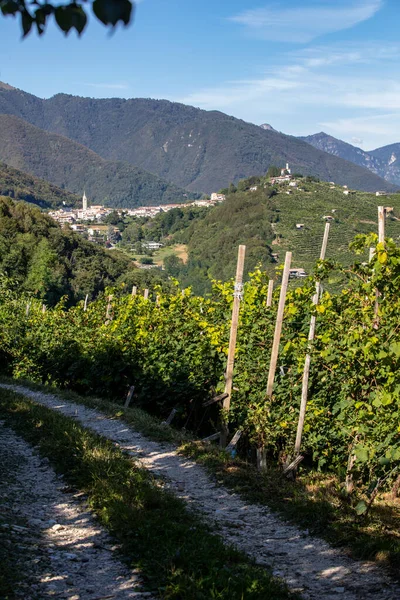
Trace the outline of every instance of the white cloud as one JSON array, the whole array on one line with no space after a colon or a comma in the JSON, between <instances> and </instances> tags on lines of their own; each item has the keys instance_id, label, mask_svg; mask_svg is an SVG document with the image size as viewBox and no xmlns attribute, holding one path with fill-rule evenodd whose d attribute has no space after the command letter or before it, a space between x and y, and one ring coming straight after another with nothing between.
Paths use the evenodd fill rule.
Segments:
<instances>
[{"instance_id":1,"label":"white cloud","mask_svg":"<svg viewBox=\"0 0 400 600\"><path fill-rule=\"evenodd\" d=\"M248 32L257 37L268 40L306 43L322 35L350 28L374 16L384 6L384 0L343 0L330 4L310 2L299 8L287 8L283 5L269 8L260 8L247 10L230 18L229 20L244 26Z\"/></svg>"},{"instance_id":2,"label":"white cloud","mask_svg":"<svg viewBox=\"0 0 400 600\"><path fill-rule=\"evenodd\" d=\"M400 84L396 76L400 51L400 45L385 45L380 42L371 42L365 45L340 47L335 45L310 48L280 58L281 64L267 70L258 78L227 81L213 88L200 89L176 100L203 108L223 111L254 123L271 122L277 129L298 135L305 135L327 127L334 136L343 137L352 144L352 137L363 139L365 145L371 147L400 140Z\"/></svg>"},{"instance_id":3,"label":"white cloud","mask_svg":"<svg viewBox=\"0 0 400 600\"><path fill-rule=\"evenodd\" d=\"M368 140L366 141L361 139L362 144L372 150L379 146L386 145L400 140L394 139L393 132L400 131L400 113L384 113L386 114L373 115L351 118L342 118L331 121L320 122L321 127L329 133L339 138L347 140L351 143L355 144L355 135L359 140L358 136L361 132Z\"/></svg>"}]
</instances>

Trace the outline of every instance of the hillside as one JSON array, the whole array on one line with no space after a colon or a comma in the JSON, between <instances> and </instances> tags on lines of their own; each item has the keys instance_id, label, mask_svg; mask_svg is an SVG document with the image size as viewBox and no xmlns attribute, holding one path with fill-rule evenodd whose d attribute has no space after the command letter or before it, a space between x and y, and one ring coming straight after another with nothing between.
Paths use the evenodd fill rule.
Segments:
<instances>
[{"instance_id":1,"label":"hillside","mask_svg":"<svg viewBox=\"0 0 400 600\"><path fill-rule=\"evenodd\" d=\"M162 204L187 200L188 193L184 190L144 170L121 161L107 161L85 147L60 135L48 133L15 116L0 114L0 159L8 165L44 179L64 189L80 194L85 190L92 203L110 206L129 207L140 205Z\"/></svg>"},{"instance_id":2,"label":"hillside","mask_svg":"<svg viewBox=\"0 0 400 600\"><path fill-rule=\"evenodd\" d=\"M59 94L45 101L20 90L0 88L0 113L15 115L43 129L69 138L86 146L107 160L117 161L123 160L154 173L178 185L194 191L211 192L246 177L264 174L272 163L282 167L288 161L294 170L362 190L392 189L389 184L367 170L314 148L302 140L251 124L216 111L205 111L193 107L164 100L138 99L92 99Z\"/></svg>"},{"instance_id":3,"label":"hillside","mask_svg":"<svg viewBox=\"0 0 400 600\"><path fill-rule=\"evenodd\" d=\"M0 273L12 279L12 288L28 292L52 306L65 296L69 305L85 298L87 293L92 300L108 286L125 283L128 290L133 284L142 287L158 284L165 284L166 276L158 272L146 273L134 267L132 261L117 252L108 252L69 230L62 229L49 217L40 212L39 208L22 202L14 202L12 199L0 196Z\"/></svg>"},{"instance_id":4,"label":"hillside","mask_svg":"<svg viewBox=\"0 0 400 600\"><path fill-rule=\"evenodd\" d=\"M277 264L284 262L285 251L293 251L292 267L304 268L309 273L319 256L325 223L323 216L334 215L334 221L331 225L327 254L327 258L335 259L346 265L355 259L348 246L357 233L377 232L377 205L382 204L394 207L394 213L386 218L386 234L397 239L400 235L400 194L394 194L386 198L378 198L373 194L361 192L344 196L342 188L330 189L330 184L304 181L300 184L303 191L294 190L287 194L290 188L282 185L276 195L271 196L271 187L259 186L257 191L237 191L228 195L225 202L207 212L204 217L195 219L189 227L173 235L173 239L188 244L189 258L185 265L176 260L165 260L165 266L169 272L180 279L186 285L192 285L197 293L210 289L209 277L225 280L234 276L238 244L247 244L245 272L251 271L258 263L272 275ZM303 229L297 229L295 224L303 224Z\"/></svg>"},{"instance_id":5,"label":"hillside","mask_svg":"<svg viewBox=\"0 0 400 600\"><path fill-rule=\"evenodd\" d=\"M313 146L330 154L337 156L367 169L395 185L400 186L400 163L397 158L400 156L400 144L394 144L371 151L367 152L359 148L335 138L322 132L316 134L300 138Z\"/></svg>"},{"instance_id":6,"label":"hillside","mask_svg":"<svg viewBox=\"0 0 400 600\"><path fill-rule=\"evenodd\" d=\"M80 197L59 188L43 180L27 174L19 170L0 163L0 196L8 196L16 200L21 200L35 204L44 209L66 206L74 207L79 205L81 201Z\"/></svg>"}]
</instances>

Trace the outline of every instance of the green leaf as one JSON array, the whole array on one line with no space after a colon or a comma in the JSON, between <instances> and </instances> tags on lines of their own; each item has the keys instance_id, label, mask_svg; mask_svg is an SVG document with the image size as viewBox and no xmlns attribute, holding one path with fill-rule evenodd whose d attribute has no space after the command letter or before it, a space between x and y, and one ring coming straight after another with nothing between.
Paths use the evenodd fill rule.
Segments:
<instances>
[{"instance_id":1,"label":"green leaf","mask_svg":"<svg viewBox=\"0 0 400 600\"><path fill-rule=\"evenodd\" d=\"M359 446L355 448L355 454L357 458L360 462L367 462L369 457L369 454L368 449L362 446Z\"/></svg>"},{"instance_id":2,"label":"green leaf","mask_svg":"<svg viewBox=\"0 0 400 600\"><path fill-rule=\"evenodd\" d=\"M357 515L361 515L365 513L367 510L367 503L366 505L365 501L362 500L356 505L355 510L357 514Z\"/></svg>"}]
</instances>

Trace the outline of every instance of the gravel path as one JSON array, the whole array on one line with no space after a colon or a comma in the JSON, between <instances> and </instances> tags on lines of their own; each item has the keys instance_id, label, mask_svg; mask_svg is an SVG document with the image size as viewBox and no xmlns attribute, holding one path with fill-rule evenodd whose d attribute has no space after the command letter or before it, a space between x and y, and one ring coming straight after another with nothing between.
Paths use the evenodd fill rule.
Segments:
<instances>
[{"instance_id":1,"label":"gravel path","mask_svg":"<svg viewBox=\"0 0 400 600\"><path fill-rule=\"evenodd\" d=\"M325 542L283 521L265 507L248 504L236 494L212 481L203 468L192 461L178 455L173 446L154 442L146 438L121 421L110 418L96 410L46 394L15 385L0 384L2 388L10 389L32 399L36 402L78 420L84 426L116 442L120 448L138 458L144 467L165 478L170 488L191 506L206 516L223 538L256 559L258 564L270 567L275 575L286 581L291 590L300 592L306 600L363 600L371 598L375 600L400 600L400 585L392 581L377 567L370 563L353 560L338 550L332 548Z\"/></svg>"},{"instance_id":2,"label":"gravel path","mask_svg":"<svg viewBox=\"0 0 400 600\"><path fill-rule=\"evenodd\" d=\"M2 536L8 547L10 567L24 580L16 584L14 594L24 600L41 600L47 598L66 598L70 600L102 600L107 598L122 600L152 598L150 593L141 591L140 574L131 571L116 558L112 540L98 524L85 505L81 494L69 492L62 480L51 468L47 459L43 459L22 439L0 422L0 455L2 464L13 464L12 478L5 487L3 477L0 482L1 520Z\"/></svg>"}]
</instances>

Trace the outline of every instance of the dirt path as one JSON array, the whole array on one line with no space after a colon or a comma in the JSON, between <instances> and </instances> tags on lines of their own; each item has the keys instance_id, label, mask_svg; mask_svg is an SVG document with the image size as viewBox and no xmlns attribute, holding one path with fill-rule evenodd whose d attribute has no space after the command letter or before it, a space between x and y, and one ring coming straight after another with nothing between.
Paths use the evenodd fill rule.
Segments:
<instances>
[{"instance_id":1,"label":"dirt path","mask_svg":"<svg viewBox=\"0 0 400 600\"><path fill-rule=\"evenodd\" d=\"M150 593L140 591L140 578L137 573L132 573L114 556L113 543L108 535L97 523L85 506L81 495L69 493L61 478L56 475L46 459L41 459L27 443L0 422L0 461L13 465L12 479L5 488L3 477L0 482L1 510L1 526L5 543L10 544L8 549L10 566L23 575L23 580L15 586L14 594L24 600L42 600L46 598L66 598L70 600L101 600L107 598L122 600L135 599L140 600L151 599Z\"/></svg>"},{"instance_id":2,"label":"dirt path","mask_svg":"<svg viewBox=\"0 0 400 600\"><path fill-rule=\"evenodd\" d=\"M275 575L285 580L291 589L300 592L305 599L322 600L336 600L340 598L347 600L400 600L400 585L390 581L380 569L371 563L355 561L321 540L283 521L264 507L248 504L236 494L212 481L203 468L192 461L178 455L171 445L152 442L121 421L109 418L98 411L46 394L15 385L0 384L4 388L13 390L43 405L76 419L83 425L117 443L120 447L139 459L143 466L166 479L170 488L190 506L206 516L223 538L255 558L258 564L271 567Z\"/></svg>"}]
</instances>

